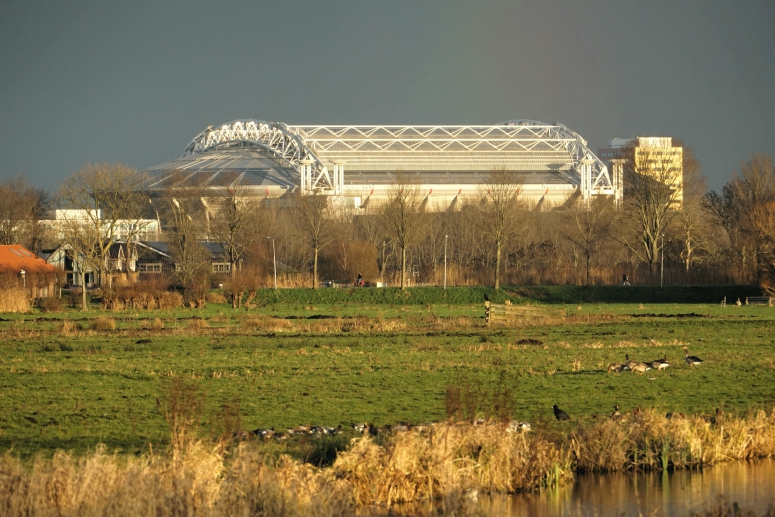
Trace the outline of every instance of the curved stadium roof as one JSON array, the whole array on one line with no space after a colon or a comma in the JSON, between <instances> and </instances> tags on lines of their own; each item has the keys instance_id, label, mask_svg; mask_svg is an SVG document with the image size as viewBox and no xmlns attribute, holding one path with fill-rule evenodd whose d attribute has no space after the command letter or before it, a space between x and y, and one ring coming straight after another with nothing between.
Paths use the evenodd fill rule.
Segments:
<instances>
[{"instance_id":1,"label":"curved stadium roof","mask_svg":"<svg viewBox=\"0 0 775 517\"><path fill-rule=\"evenodd\" d=\"M483 184L491 170L506 170L516 173L526 189L562 191L563 196L582 187L582 168L588 167L591 193L612 194L612 184L606 167L589 149L581 136L562 125L528 120L515 120L488 126L291 126L281 123L250 120L238 120L216 128L209 127L195 137L187 147L184 156L149 169L151 189L161 189L170 186L224 187L241 185L255 189L260 194L277 197L299 186L305 167L316 188L332 188L329 169L344 167L343 194L350 196L362 196L391 185L398 171L413 177L436 193L456 194Z\"/></svg>"}]
</instances>

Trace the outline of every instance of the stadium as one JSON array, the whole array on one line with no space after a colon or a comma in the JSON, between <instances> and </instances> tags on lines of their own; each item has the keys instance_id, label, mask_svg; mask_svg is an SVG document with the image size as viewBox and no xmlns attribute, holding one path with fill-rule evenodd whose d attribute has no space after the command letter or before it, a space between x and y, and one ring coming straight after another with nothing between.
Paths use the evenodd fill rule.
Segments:
<instances>
[{"instance_id":1,"label":"stadium","mask_svg":"<svg viewBox=\"0 0 775 517\"><path fill-rule=\"evenodd\" d=\"M588 200L593 196L613 196L618 202L622 195L621 172L612 175L605 164L592 152L579 134L558 123L550 124L532 120L512 120L494 125L468 126L331 126L293 125L255 120L239 120L217 127L208 127L192 140L181 157L148 169L150 191L158 192L171 188L194 187L214 191L220 188L240 187L270 199L282 198L298 190L303 194L321 193L352 201L356 207L366 207L370 200L386 199L399 174L418 184L429 200L428 206L444 211L462 197L480 194L492 171L508 171L522 187L522 196L542 206L559 206L574 198Z\"/></svg>"}]
</instances>

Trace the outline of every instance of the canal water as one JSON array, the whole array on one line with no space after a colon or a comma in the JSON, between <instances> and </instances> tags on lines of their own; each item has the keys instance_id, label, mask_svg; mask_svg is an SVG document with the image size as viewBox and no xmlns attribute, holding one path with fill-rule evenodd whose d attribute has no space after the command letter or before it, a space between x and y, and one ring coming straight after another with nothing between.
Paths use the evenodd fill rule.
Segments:
<instances>
[{"instance_id":1,"label":"canal water","mask_svg":"<svg viewBox=\"0 0 775 517\"><path fill-rule=\"evenodd\" d=\"M507 496L479 497L478 505L483 514L491 516L521 517L663 516L668 517L686 517L696 514L704 515L707 510L717 505L721 496L728 505L737 502L741 510L752 511L757 515L764 515L771 505L775 513L775 460L763 460L752 463L734 462L699 471L681 471L669 474L655 473L633 473L598 475L580 475L572 486Z\"/></svg>"}]
</instances>

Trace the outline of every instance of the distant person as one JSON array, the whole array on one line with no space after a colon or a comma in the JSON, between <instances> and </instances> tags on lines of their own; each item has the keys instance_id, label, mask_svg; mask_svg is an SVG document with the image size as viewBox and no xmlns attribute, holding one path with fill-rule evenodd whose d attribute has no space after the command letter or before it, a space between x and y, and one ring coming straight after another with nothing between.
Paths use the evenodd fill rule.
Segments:
<instances>
[{"instance_id":1,"label":"distant person","mask_svg":"<svg viewBox=\"0 0 775 517\"><path fill-rule=\"evenodd\" d=\"M630 284L629 279L628 281L628 276L625 274L623 274L623 278L622 285L625 286L629 286Z\"/></svg>"}]
</instances>

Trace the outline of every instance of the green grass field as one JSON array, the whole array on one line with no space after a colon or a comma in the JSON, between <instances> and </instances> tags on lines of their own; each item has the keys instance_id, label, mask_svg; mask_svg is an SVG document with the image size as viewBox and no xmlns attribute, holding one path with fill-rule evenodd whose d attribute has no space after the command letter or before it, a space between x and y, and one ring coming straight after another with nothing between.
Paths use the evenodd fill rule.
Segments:
<instances>
[{"instance_id":1,"label":"green grass field","mask_svg":"<svg viewBox=\"0 0 775 517\"><path fill-rule=\"evenodd\" d=\"M712 413L717 406L732 414L772 407L775 402L775 308L760 307L719 307L715 304L568 304L569 317L563 324L485 328L482 304L368 304L356 300L327 304L262 304L257 309L234 311L228 305L210 304L206 310L140 311L7 315L0 323L0 448L26 457L59 448L86 451L101 442L129 453L164 446L169 431L163 414L164 395L172 377L180 377L196 384L205 395L204 432L214 434L228 428L289 427L304 423L333 426L362 421L386 424L402 421L419 422L445 419L445 391L450 384L492 392L496 384L508 390L513 398L515 418L554 426L551 407L555 402L577 419L610 413L615 403L625 409L657 407L669 411ZM625 354L646 362L667 354L673 366L664 372L606 374L607 364L624 360ZM706 363L691 369L683 362L683 344ZM98 315L114 319L116 330L91 330ZM62 320L72 321L76 328L62 330Z\"/></svg>"}]
</instances>

